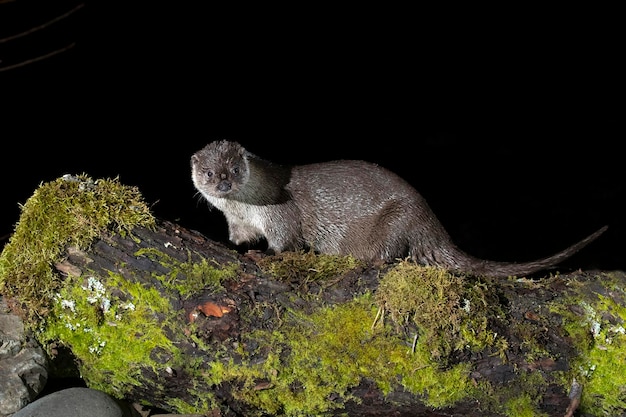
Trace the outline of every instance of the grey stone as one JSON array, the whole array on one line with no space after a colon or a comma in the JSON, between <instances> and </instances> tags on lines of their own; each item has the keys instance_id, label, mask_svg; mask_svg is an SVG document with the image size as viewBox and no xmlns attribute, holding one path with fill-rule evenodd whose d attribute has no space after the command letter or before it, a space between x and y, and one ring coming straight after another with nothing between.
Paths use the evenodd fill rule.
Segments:
<instances>
[{"instance_id":1,"label":"grey stone","mask_svg":"<svg viewBox=\"0 0 626 417\"><path fill-rule=\"evenodd\" d=\"M117 401L112 397L102 391L81 387L74 387L51 393L36 400L14 414L12 417L129 417L134 417L139 416L132 407L125 403Z\"/></svg>"},{"instance_id":2,"label":"grey stone","mask_svg":"<svg viewBox=\"0 0 626 417\"><path fill-rule=\"evenodd\" d=\"M43 389L47 381L48 374L47 369L47 360L43 350L29 333L25 331L22 320L11 313L0 295L0 416L9 416L22 408L34 399Z\"/></svg>"}]
</instances>

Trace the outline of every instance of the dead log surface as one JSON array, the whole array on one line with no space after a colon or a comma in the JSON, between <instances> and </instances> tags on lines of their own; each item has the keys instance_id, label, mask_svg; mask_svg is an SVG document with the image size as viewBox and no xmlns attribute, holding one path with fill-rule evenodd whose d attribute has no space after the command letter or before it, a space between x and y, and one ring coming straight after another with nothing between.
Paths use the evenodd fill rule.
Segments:
<instances>
[{"instance_id":1,"label":"dead log surface","mask_svg":"<svg viewBox=\"0 0 626 417\"><path fill-rule=\"evenodd\" d=\"M165 334L177 348L184 364L194 362L193 369L209 372L215 361L228 364L257 364L266 360L274 352L264 349L263 340L255 341L249 337L259 331L278 330L291 311L313 311L321 306L331 306L348 302L356 296L376 291L381 278L390 267L359 267L329 281L301 281L297 279L278 279L259 268L255 256L242 255L193 231L168 221L158 221L156 229L136 228L131 237L113 233L95 241L87 251L67 250L67 260L57 266L60 271L103 277L114 273L148 288L154 288L171 303L177 322L175 326L164 322ZM569 372L579 352L561 326L562 316L546 307L549 302L572 291L569 282L576 281L576 289L611 296L610 291L595 279L596 273L576 273L548 278L542 283L503 281L498 283L500 300L508 314L496 331L509 342L505 357L497 356L494 351L456 351L450 363L468 361L471 365L470 381L475 384L486 382L495 389L506 389L512 399L527 387L519 383L520 375L538 374L543 382L539 392L532 392L534 410L549 415L566 415L566 410L579 400L579 395L570 400L568 389L560 382L563 374ZM172 398L186 404L199 404L203 395L212 398L209 408L214 415L271 415L270 411L259 410L235 393L246 391L272 391L272 382L259 376L252 387L237 379L231 379L215 384L208 378L199 378L174 360L173 352L157 347L150 354L162 367L139 365L141 385L124 386L122 394L126 399L143 402L173 412L187 412L192 409L173 406ZM506 415L501 410L474 398L464 398L448 406L436 408L426 405L423 394L412 393L398 384L392 384L390 392L385 393L365 375L361 381L329 400L337 407L321 411L325 415L342 414L364 416L468 416ZM192 294L184 295L175 292L154 277L155 273L166 276L173 271L160 257L138 256L138 250L155 249L181 263L198 263L208 259L217 266L236 264L239 268L236 278L223 281L221 288L202 288ZM523 326L533 338L534 349L545 354L529 356L528 342L520 330ZM409 323L403 329L410 349L410 335L419 331ZM176 280L185 280L185 271L177 271ZM277 352L284 361L289 351ZM309 388L293 386L294 393ZM294 412L280 408L275 414ZM618 323L621 319L616 315L611 319ZM623 304L623 293L616 298ZM302 294L316 294L310 299ZM155 320L165 319L157 314Z\"/></svg>"}]
</instances>

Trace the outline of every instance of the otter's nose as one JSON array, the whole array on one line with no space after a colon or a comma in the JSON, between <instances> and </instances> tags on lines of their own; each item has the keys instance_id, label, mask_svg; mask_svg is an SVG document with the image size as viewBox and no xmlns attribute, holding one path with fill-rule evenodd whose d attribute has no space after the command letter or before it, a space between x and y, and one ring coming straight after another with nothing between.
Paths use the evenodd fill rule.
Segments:
<instances>
[{"instance_id":1,"label":"otter's nose","mask_svg":"<svg viewBox=\"0 0 626 417\"><path fill-rule=\"evenodd\" d=\"M222 181L217 185L217 189L222 192L226 192L231 190L232 186L231 182L229 181Z\"/></svg>"}]
</instances>

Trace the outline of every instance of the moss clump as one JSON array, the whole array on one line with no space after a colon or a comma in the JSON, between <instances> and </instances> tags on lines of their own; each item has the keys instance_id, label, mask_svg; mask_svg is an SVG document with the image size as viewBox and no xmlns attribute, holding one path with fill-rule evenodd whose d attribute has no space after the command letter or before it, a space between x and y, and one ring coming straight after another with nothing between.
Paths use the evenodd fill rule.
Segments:
<instances>
[{"instance_id":1,"label":"moss clump","mask_svg":"<svg viewBox=\"0 0 626 417\"><path fill-rule=\"evenodd\" d=\"M625 328L626 318L626 294L622 286L610 291L605 295L593 293L570 297L564 301L552 303L551 309L563 317L563 327L572 339L579 353L571 365L571 370L563 376L562 385L568 389L574 379L583 386L580 408L583 412L595 415L622 415L626 410L626 332ZM593 278L603 283L599 288L611 288L611 277L607 275L599 275Z\"/></svg>"},{"instance_id":2,"label":"moss clump","mask_svg":"<svg viewBox=\"0 0 626 417\"><path fill-rule=\"evenodd\" d=\"M388 392L390 383L394 378L394 368L389 356L392 345L396 350L401 346L396 339L394 343L382 337L376 337L370 328L374 315L371 304L364 299L343 305L321 308L314 315L294 314L290 317L289 324L279 332L273 332L270 336L272 341L285 343L284 351L289 352L289 356L279 374L269 379L274 389L248 395L248 400L255 405L292 415L300 412L304 415L322 412L337 406L347 399L352 399L345 393L348 388L358 385L361 377L373 377L383 382L381 388ZM335 403L328 401L332 394L338 397Z\"/></svg>"},{"instance_id":3,"label":"moss clump","mask_svg":"<svg viewBox=\"0 0 626 417\"><path fill-rule=\"evenodd\" d=\"M509 400L505 403L505 410L507 416L523 417L549 417L547 413L541 413L537 411L536 400L532 398L529 394L524 393L516 397Z\"/></svg>"},{"instance_id":4,"label":"moss clump","mask_svg":"<svg viewBox=\"0 0 626 417\"><path fill-rule=\"evenodd\" d=\"M360 261L350 256L342 256L321 254L317 255L313 251L301 252L286 252L279 255L266 257L260 260L258 264L264 271L284 281L296 281L304 286L309 283L314 282L322 282L332 278L340 277L347 272L361 265Z\"/></svg>"},{"instance_id":5,"label":"moss clump","mask_svg":"<svg viewBox=\"0 0 626 417\"><path fill-rule=\"evenodd\" d=\"M516 417L548 417L548 414L539 411L539 407L548 384L543 374L536 372L532 372L520 371L516 379L500 389L496 393L490 392L485 396L481 397L483 401L489 402L492 409L502 413L507 416Z\"/></svg>"},{"instance_id":6,"label":"moss clump","mask_svg":"<svg viewBox=\"0 0 626 417\"><path fill-rule=\"evenodd\" d=\"M183 309L173 307L171 300L178 300L181 293L191 293L195 287L199 291L209 286L217 291L222 281L235 275L234 266L230 266L221 273L203 260L196 263L196 267L192 267L192 262L177 262L171 257L159 252L150 252L151 258L159 260L170 269L174 278L169 279L167 274L159 275L158 280L169 283L163 291L127 276L111 273L106 276L94 276L87 273L79 277L70 275L56 294L49 313L36 337L47 347L53 341L70 348L78 362L81 375L89 387L99 389L118 398L132 397L134 387L153 387L165 382L169 372L174 369L186 375L195 375L203 359L185 357L178 347L179 340L171 336L188 334L194 326L189 325ZM163 398L163 402L179 412L204 413L216 407L212 394L206 386L198 389L198 400L191 405L178 398ZM199 344L198 348L205 350L207 357L215 355L213 348ZM194 277L190 278L189 286L185 288L181 270Z\"/></svg>"},{"instance_id":7,"label":"moss clump","mask_svg":"<svg viewBox=\"0 0 626 417\"><path fill-rule=\"evenodd\" d=\"M381 311L388 312L394 323L400 325L413 323L420 329L419 344L428 349L434 359L445 365L452 352L467 349L477 352L491 347L503 355L508 346L507 341L491 330L493 324L503 320L504 315L493 287L479 281L472 282L439 268L425 267L405 261L400 263L385 275L381 281L376 295L376 299Z\"/></svg>"},{"instance_id":8,"label":"moss clump","mask_svg":"<svg viewBox=\"0 0 626 417\"><path fill-rule=\"evenodd\" d=\"M158 262L168 270L168 274L160 274L154 273L153 277L162 283L165 288L175 294L185 299L202 291L208 294L212 293L216 293L223 290L222 283L225 280L235 278L239 267L236 263L223 267L213 261L214 267L210 261L204 258L198 261L192 260L190 254L187 262L181 262L154 248L139 249L135 254L137 256L145 256L153 260Z\"/></svg>"},{"instance_id":9,"label":"moss clump","mask_svg":"<svg viewBox=\"0 0 626 417\"><path fill-rule=\"evenodd\" d=\"M68 277L66 284L57 294L42 330L37 337L42 341L58 341L71 348L73 355L78 359L82 377L91 388L99 389L121 398L134 386L141 386L142 370L150 366L156 375L162 374L165 366L176 367L175 360L177 349L164 333L174 313L168 300L164 299L157 290L129 281L118 275L112 274L103 280L93 277ZM161 363L151 358L151 353L157 347L174 355L169 362Z\"/></svg>"},{"instance_id":10,"label":"moss clump","mask_svg":"<svg viewBox=\"0 0 626 417\"><path fill-rule=\"evenodd\" d=\"M173 272L171 278L163 277L163 281L171 284L165 294L142 284L131 276L123 276L111 272L103 276L85 269L80 277L69 271L66 277L55 271L55 264L61 261L67 247L85 251L94 240L109 232L131 237L134 227L152 227L157 223L136 188L120 184L117 179L93 180L85 175L64 177L41 185L24 205L13 235L0 256L0 291L14 300L21 309L36 337L53 357L53 347L68 347L76 360L81 376L89 386L122 398L136 388L158 385L172 369L186 371L191 364L183 359L178 348L167 335L183 333L186 320L183 310L174 310L170 300L190 293L199 287L214 286L218 289L220 280L234 275L232 267L222 274L204 260L196 262L177 262L167 257L162 257ZM210 410L211 397L209 393L195 406ZM181 403L178 399L164 398L163 402ZM189 282L181 283L183 275L190 277ZM151 253L153 259L159 255Z\"/></svg>"},{"instance_id":11,"label":"moss clump","mask_svg":"<svg viewBox=\"0 0 626 417\"><path fill-rule=\"evenodd\" d=\"M137 188L121 185L117 179L93 180L84 174L75 177L67 175L54 181L42 184L21 208L21 215L13 235L0 256L0 292L18 300L27 318L36 320L47 315L49 305L61 284L59 275L53 270L53 266L60 258L64 249L68 246L85 248L104 231L110 229L123 234L128 233L136 226L152 227L155 221Z\"/></svg>"},{"instance_id":12,"label":"moss clump","mask_svg":"<svg viewBox=\"0 0 626 417\"><path fill-rule=\"evenodd\" d=\"M401 338L390 328L372 328L376 315L376 308L372 294L366 294L344 304L319 308L313 313L289 312L280 329L272 331L258 331L249 335L250 343L258 343L267 358L259 364L258 358L244 357L240 364L231 360L227 363L215 362L207 376L207 383L213 384L232 383L231 394L258 410L258 415L282 415L293 416L318 415L341 407L349 400L360 401L350 395L349 390L365 379L373 381L384 394L401 387L412 393L423 395L425 403L436 408L451 405L469 395L475 387L469 381L469 367L463 363L444 370L439 368L424 351L412 352L409 342Z\"/></svg>"},{"instance_id":13,"label":"moss clump","mask_svg":"<svg viewBox=\"0 0 626 417\"><path fill-rule=\"evenodd\" d=\"M69 347L77 360L81 375L89 387L102 390L118 398L132 397L134 387L157 386L167 378L169 370L175 369L185 374L192 375L196 372L201 358L191 360L183 355L172 335L189 333L188 323L183 309L173 307L171 300L179 299L182 293L191 293L195 287L199 291L208 286L218 291L223 280L235 276L234 266L230 266L221 272L209 265L204 259L195 263L176 261L171 257L157 251L149 255L171 269L173 278L168 278L168 274L159 275L158 279L167 284L164 291L140 282L132 277L110 272L105 276L95 276L88 272L81 276L68 276L54 298L48 314L36 335L44 346L50 346L51 342ZM197 402L189 405L179 398L163 398L163 402L179 412L207 412L216 407L212 394L204 386L198 390ZM181 271L190 276L189 286L185 287ZM210 347L203 346L209 356L215 354Z\"/></svg>"}]
</instances>

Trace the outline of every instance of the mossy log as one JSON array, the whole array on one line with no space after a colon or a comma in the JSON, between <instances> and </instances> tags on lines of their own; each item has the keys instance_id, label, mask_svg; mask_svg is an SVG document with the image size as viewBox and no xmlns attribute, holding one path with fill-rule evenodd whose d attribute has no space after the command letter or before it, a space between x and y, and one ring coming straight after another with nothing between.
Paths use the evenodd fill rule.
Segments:
<instances>
[{"instance_id":1,"label":"mossy log","mask_svg":"<svg viewBox=\"0 0 626 417\"><path fill-rule=\"evenodd\" d=\"M391 265L365 265L348 257L319 256L311 253L287 253L276 256L239 252L175 223L150 217L137 191L108 180L93 181L85 176L60 179L41 186L24 207L16 232L0 257L0 290L25 317L54 364L57 353L68 349L85 384L118 397L177 413L230 416L303 415L405 416L523 416L624 415L626 408L625 273L600 271L550 275L543 278L498 280L454 275L401 260Z\"/></svg>"}]
</instances>

